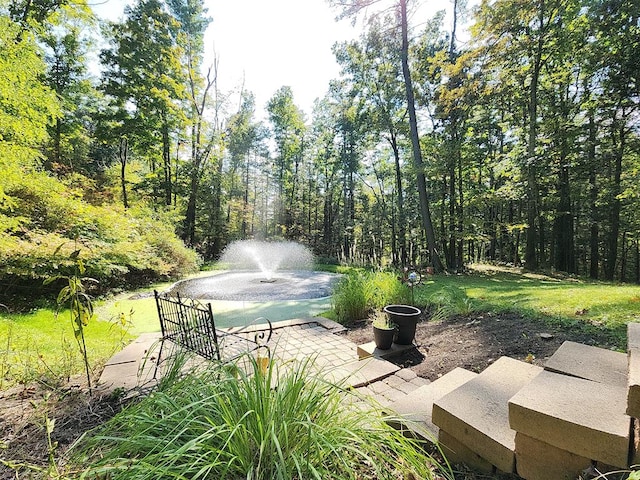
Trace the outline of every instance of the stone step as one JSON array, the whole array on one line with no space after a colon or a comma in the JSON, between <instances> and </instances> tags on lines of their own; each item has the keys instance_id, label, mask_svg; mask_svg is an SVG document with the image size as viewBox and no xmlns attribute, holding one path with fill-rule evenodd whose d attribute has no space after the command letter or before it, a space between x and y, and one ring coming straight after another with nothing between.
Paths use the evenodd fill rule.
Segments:
<instances>
[{"instance_id":1,"label":"stone step","mask_svg":"<svg viewBox=\"0 0 640 480\"><path fill-rule=\"evenodd\" d=\"M398 429L408 429L414 436L433 443L438 439L438 427L432 423L432 410L434 402L477 376L474 372L458 367L427 385L420 387L406 396L393 403L388 407L399 416L387 422Z\"/></svg>"},{"instance_id":2,"label":"stone step","mask_svg":"<svg viewBox=\"0 0 640 480\"><path fill-rule=\"evenodd\" d=\"M623 353L569 341L565 341L547 361L544 366L545 370L594 381L601 383L623 386L627 386L627 356Z\"/></svg>"},{"instance_id":3,"label":"stone step","mask_svg":"<svg viewBox=\"0 0 640 480\"><path fill-rule=\"evenodd\" d=\"M628 392L626 413L632 417L636 418L640 418L640 323L634 322L628 324L627 328L628 338Z\"/></svg>"},{"instance_id":4,"label":"stone step","mask_svg":"<svg viewBox=\"0 0 640 480\"><path fill-rule=\"evenodd\" d=\"M501 471L511 473L515 471L515 432L509 427L508 406L509 399L534 378L542 372L542 368L506 357L501 357L477 376L458 388L434 402L432 416L433 423L448 434L467 447Z\"/></svg>"},{"instance_id":5,"label":"stone step","mask_svg":"<svg viewBox=\"0 0 640 480\"><path fill-rule=\"evenodd\" d=\"M589 468L593 464L590 459L557 448L518 432L515 437L516 469L519 476L527 480L545 480L562 479L572 480L578 478L581 473Z\"/></svg>"},{"instance_id":6,"label":"stone step","mask_svg":"<svg viewBox=\"0 0 640 480\"><path fill-rule=\"evenodd\" d=\"M626 387L601 383L551 372L544 371L513 396L509 402L509 413L510 425L513 430L567 452L596 461L623 468L627 467L630 444L631 418L625 414L626 406Z\"/></svg>"}]
</instances>

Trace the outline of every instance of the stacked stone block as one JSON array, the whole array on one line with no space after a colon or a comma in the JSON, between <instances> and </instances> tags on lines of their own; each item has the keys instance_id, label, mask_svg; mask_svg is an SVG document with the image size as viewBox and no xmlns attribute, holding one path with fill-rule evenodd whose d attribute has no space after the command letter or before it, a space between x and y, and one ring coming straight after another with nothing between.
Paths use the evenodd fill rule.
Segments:
<instances>
[{"instance_id":1,"label":"stacked stone block","mask_svg":"<svg viewBox=\"0 0 640 480\"><path fill-rule=\"evenodd\" d=\"M479 471L516 473L527 480L556 480L575 479L586 470L605 472L640 464L640 346L640 322L628 325L628 354L566 341L547 362L544 369L505 357L499 359L479 375L459 376L447 391L437 395L432 390L418 390L398 409L406 418L404 426L417 431L427 431L438 438L441 448L451 463L465 463ZM419 394L424 394L424 402L420 403Z\"/></svg>"}]
</instances>

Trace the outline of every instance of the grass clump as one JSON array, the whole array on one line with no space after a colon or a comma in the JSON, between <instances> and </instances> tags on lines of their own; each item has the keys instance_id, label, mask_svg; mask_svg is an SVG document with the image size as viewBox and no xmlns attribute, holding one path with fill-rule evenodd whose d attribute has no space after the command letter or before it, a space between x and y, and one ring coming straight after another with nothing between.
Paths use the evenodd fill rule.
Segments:
<instances>
[{"instance_id":1,"label":"grass clump","mask_svg":"<svg viewBox=\"0 0 640 480\"><path fill-rule=\"evenodd\" d=\"M396 303L407 303L409 296L409 288L403 284L393 272L373 272L358 270L351 270L343 277L334 290L332 297L332 304L338 323L346 324L366 318L373 310L381 308L386 305Z\"/></svg>"},{"instance_id":2,"label":"grass clump","mask_svg":"<svg viewBox=\"0 0 640 480\"><path fill-rule=\"evenodd\" d=\"M474 305L472 301L468 296L465 290L455 285L446 285L432 294L429 298L428 308L432 311L431 320L444 320L457 315L468 315L474 311Z\"/></svg>"},{"instance_id":3,"label":"grass clump","mask_svg":"<svg viewBox=\"0 0 640 480\"><path fill-rule=\"evenodd\" d=\"M163 478L278 479L347 479L366 478L397 479L406 474L425 479L434 478L434 470L440 467L417 444L386 424L378 409L356 407L356 401L363 400L339 386L329 383L314 373L311 364L287 364L284 369L271 365L264 374L254 360L249 363L249 373L213 365L205 370L164 380L158 390L125 410L80 443L74 460L76 465L90 465L81 477L135 480Z\"/></svg>"}]
</instances>

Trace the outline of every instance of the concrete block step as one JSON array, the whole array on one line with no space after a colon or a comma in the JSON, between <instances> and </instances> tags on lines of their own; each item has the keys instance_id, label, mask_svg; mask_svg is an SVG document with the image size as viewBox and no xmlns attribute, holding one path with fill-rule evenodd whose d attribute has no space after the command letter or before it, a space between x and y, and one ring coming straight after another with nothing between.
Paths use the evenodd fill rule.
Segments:
<instances>
[{"instance_id":1,"label":"concrete block step","mask_svg":"<svg viewBox=\"0 0 640 480\"><path fill-rule=\"evenodd\" d=\"M626 413L632 417L636 418L640 418L640 323L634 322L628 324L627 328L628 338L628 393Z\"/></svg>"},{"instance_id":2,"label":"concrete block step","mask_svg":"<svg viewBox=\"0 0 640 480\"><path fill-rule=\"evenodd\" d=\"M466 369L458 367L427 385L420 387L406 396L393 403L388 407L399 417L391 419L388 423L399 429L408 429L414 436L433 443L438 437L438 427L432 423L432 403L479 375Z\"/></svg>"},{"instance_id":3,"label":"concrete block step","mask_svg":"<svg viewBox=\"0 0 640 480\"><path fill-rule=\"evenodd\" d=\"M480 456L475 452L460 442L454 437L445 431L440 429L438 433L438 441L441 450L450 465L464 464L477 472L492 475L496 473L496 469L491 463Z\"/></svg>"},{"instance_id":4,"label":"concrete block step","mask_svg":"<svg viewBox=\"0 0 640 480\"><path fill-rule=\"evenodd\" d=\"M511 473L515 471L515 432L509 427L508 406L509 399L541 372L543 368L506 357L501 357L476 377L434 402L432 414L433 423L501 471Z\"/></svg>"},{"instance_id":5,"label":"concrete block step","mask_svg":"<svg viewBox=\"0 0 640 480\"><path fill-rule=\"evenodd\" d=\"M529 437L539 440L559 449L586 458L622 468L627 467L630 444L631 418L625 414L626 406L626 387L600 383L570 376L544 371L516 393L509 402L509 416L511 428Z\"/></svg>"},{"instance_id":6,"label":"concrete block step","mask_svg":"<svg viewBox=\"0 0 640 480\"><path fill-rule=\"evenodd\" d=\"M601 383L623 386L627 386L627 356L623 353L569 341L565 341L547 361L544 366L545 370L568 375Z\"/></svg>"},{"instance_id":7,"label":"concrete block step","mask_svg":"<svg viewBox=\"0 0 640 480\"><path fill-rule=\"evenodd\" d=\"M527 480L575 480L584 471L591 467L592 463L590 459L557 448L518 432L517 431L515 439L516 469L519 476Z\"/></svg>"}]
</instances>

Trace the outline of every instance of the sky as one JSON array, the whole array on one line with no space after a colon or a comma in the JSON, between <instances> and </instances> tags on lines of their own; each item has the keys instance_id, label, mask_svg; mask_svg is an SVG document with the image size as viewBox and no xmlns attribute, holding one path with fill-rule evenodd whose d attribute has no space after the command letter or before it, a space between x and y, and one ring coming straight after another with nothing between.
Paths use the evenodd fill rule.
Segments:
<instances>
[{"instance_id":1,"label":"sky","mask_svg":"<svg viewBox=\"0 0 640 480\"><path fill-rule=\"evenodd\" d=\"M357 25L353 27L349 19L335 21L337 12L330 8L326 0L205 0L205 5L212 20L205 37L205 67L212 63L215 55L219 61L218 74L219 88L225 91L239 91L241 86L255 94L258 117L263 117L266 104L279 88L285 85L292 87L295 102L310 118L314 99L324 97L331 80L339 77L339 67L332 52L332 47L335 42L357 39L363 29ZM108 20L121 20L125 0L88 0L98 15ZM424 4L429 4L430 11L419 12L411 21L425 21L432 16L435 9L451 9L450 0L424 0Z\"/></svg>"}]
</instances>

